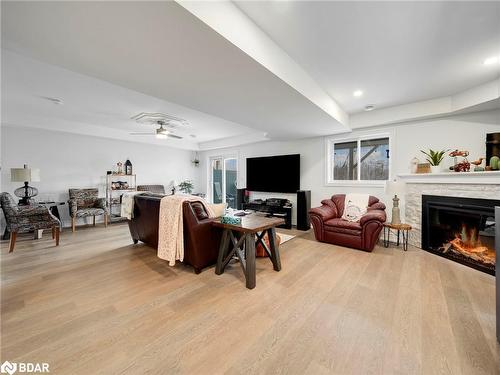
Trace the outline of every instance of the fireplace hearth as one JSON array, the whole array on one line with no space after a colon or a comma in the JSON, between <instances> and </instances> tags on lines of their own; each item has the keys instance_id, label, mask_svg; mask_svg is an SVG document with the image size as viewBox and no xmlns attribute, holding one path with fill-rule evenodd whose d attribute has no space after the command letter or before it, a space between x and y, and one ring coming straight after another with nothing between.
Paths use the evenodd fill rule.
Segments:
<instances>
[{"instance_id":1,"label":"fireplace hearth","mask_svg":"<svg viewBox=\"0 0 500 375\"><path fill-rule=\"evenodd\" d=\"M500 206L500 200L483 199L428 195L422 195L422 249L493 275L495 274L496 255L495 248L495 215L494 210L495 206Z\"/></svg>"}]
</instances>

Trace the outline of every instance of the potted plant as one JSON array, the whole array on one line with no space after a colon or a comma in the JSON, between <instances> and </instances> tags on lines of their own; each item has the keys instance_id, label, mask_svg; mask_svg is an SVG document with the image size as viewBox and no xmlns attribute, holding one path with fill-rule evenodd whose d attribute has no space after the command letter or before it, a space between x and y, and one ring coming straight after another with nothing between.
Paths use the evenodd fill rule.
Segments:
<instances>
[{"instance_id":1,"label":"potted plant","mask_svg":"<svg viewBox=\"0 0 500 375\"><path fill-rule=\"evenodd\" d=\"M179 190L186 194L191 194L194 186L192 181L188 180L185 180L178 185Z\"/></svg>"},{"instance_id":2,"label":"potted plant","mask_svg":"<svg viewBox=\"0 0 500 375\"><path fill-rule=\"evenodd\" d=\"M429 151L420 150L422 153L426 155L426 160L430 163L431 167L431 173L439 173L442 169L440 165L444 158L445 154L448 150L435 151L431 149L429 149Z\"/></svg>"}]
</instances>

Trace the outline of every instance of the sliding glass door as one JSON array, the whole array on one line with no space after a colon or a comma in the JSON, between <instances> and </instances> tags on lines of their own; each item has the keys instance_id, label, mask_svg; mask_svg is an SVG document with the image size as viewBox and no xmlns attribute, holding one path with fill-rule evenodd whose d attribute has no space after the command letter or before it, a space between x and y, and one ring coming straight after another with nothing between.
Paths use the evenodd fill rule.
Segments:
<instances>
[{"instance_id":1,"label":"sliding glass door","mask_svg":"<svg viewBox=\"0 0 500 375\"><path fill-rule=\"evenodd\" d=\"M213 203L227 203L228 207L236 208L237 178L237 159L233 157L215 157L210 159L210 198Z\"/></svg>"}]
</instances>

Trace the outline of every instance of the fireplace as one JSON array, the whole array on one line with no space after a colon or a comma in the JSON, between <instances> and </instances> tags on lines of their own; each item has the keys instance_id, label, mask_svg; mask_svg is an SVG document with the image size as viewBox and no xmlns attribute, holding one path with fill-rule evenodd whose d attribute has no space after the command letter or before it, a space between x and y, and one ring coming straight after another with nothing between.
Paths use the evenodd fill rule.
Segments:
<instances>
[{"instance_id":1,"label":"fireplace","mask_svg":"<svg viewBox=\"0 0 500 375\"><path fill-rule=\"evenodd\" d=\"M482 199L426 195L422 195L422 249L447 258L490 274L494 275L496 259L495 244L495 206L500 206L500 200Z\"/></svg>"}]
</instances>

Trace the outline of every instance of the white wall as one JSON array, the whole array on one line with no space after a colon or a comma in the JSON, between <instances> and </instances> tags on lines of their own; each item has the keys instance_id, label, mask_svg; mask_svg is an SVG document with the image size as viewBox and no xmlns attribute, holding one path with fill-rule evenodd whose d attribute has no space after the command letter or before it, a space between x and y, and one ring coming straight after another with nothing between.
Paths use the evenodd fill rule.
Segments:
<instances>
[{"instance_id":1,"label":"white wall","mask_svg":"<svg viewBox=\"0 0 500 375\"><path fill-rule=\"evenodd\" d=\"M1 131L1 190L11 192L23 184L10 182L10 167L20 167L26 163L41 170L41 182L32 184L41 192L38 198L44 199L49 195L54 199L66 201L69 187L98 187L103 197L105 190L105 172L114 168L116 162L131 158L138 184L169 184L171 180L193 179L196 192L207 192L208 178L208 161L211 156L234 155L238 157L239 170L238 187L246 187L246 158L249 157L296 153L301 153L301 188L312 192L312 205L319 205L321 200L334 194L349 192L363 192L378 196L389 205L391 201L384 195L384 186L325 186L325 141L324 137L284 142L262 142L239 147L200 152L200 167L194 167L191 162L193 154L187 151L152 145L35 129L2 126ZM485 155L485 133L500 131L500 110L430 120L361 130L349 134L334 136L340 138L372 133L389 132L392 136L392 174L407 173L411 159L416 156L423 161L423 156L418 150L428 148L438 149L451 148L466 149L470 151L470 161ZM258 193L254 197L286 196L295 206L295 195ZM59 209L67 225L69 221L67 205ZM449 157L446 164L451 165L452 161Z\"/></svg>"},{"instance_id":2,"label":"white wall","mask_svg":"<svg viewBox=\"0 0 500 375\"><path fill-rule=\"evenodd\" d=\"M471 151L469 160L474 160L481 156L485 156L485 143L486 133L493 132L500 132L500 111L497 110L408 123L382 127L377 127L355 131L351 133L332 137L337 139L365 134L390 133L392 137L392 176L403 173L409 173L410 160L414 157L424 160L424 155L420 153L419 149L463 149ZM390 207L391 202L385 194L383 186L354 185L350 186L325 186L325 137L287 142L263 142L234 148L206 151L201 154L201 184L207 190L208 172L208 161L210 157L222 155L238 155L239 172L238 187L246 187L246 158L250 157L297 153L301 153L301 189L311 190L313 206L319 205L320 201L334 194L349 192L369 193L380 198ZM445 167L452 165L452 159L447 157L445 161ZM263 194L259 193L258 196L282 196L275 193ZM292 195L284 195L295 203Z\"/></svg>"},{"instance_id":3,"label":"white wall","mask_svg":"<svg viewBox=\"0 0 500 375\"><path fill-rule=\"evenodd\" d=\"M118 161L126 162L127 157L131 160L138 184L163 184L167 187L173 179L179 182L189 178L194 181L195 191L200 191L199 168L192 165L193 152L161 146L80 135L36 129L1 126L1 137L1 190L11 193L23 184L18 182L10 182L10 168L21 167L25 164L40 169L41 181L32 183L39 191L38 200L45 200L49 194L51 199L67 201L69 188L99 187L100 196L105 196L105 176L107 170L114 170ZM68 205L58 208L65 223L69 224Z\"/></svg>"}]
</instances>

